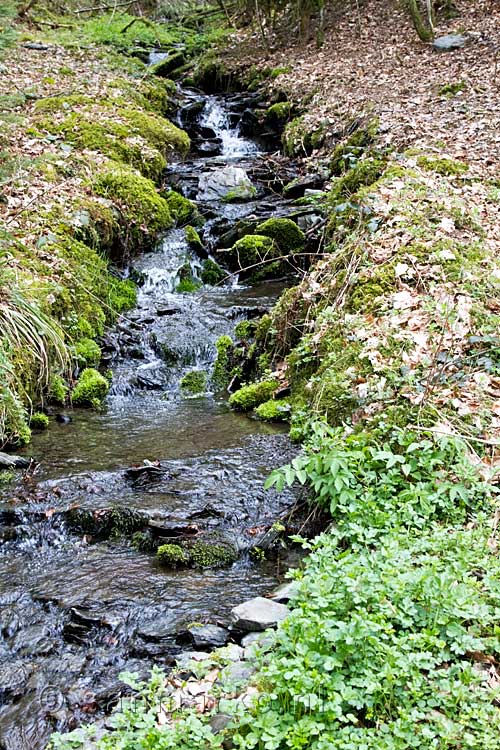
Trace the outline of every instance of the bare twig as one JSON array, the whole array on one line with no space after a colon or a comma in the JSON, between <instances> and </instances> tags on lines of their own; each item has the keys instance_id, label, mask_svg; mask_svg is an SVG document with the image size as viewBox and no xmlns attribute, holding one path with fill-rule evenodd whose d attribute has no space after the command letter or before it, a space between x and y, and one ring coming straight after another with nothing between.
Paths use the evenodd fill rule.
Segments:
<instances>
[{"instance_id":1,"label":"bare twig","mask_svg":"<svg viewBox=\"0 0 500 750\"><path fill-rule=\"evenodd\" d=\"M100 12L110 10L114 10L118 8L131 6L137 2L137 0L126 0L126 2L115 3L112 5L102 5L96 6L80 9L76 9L72 11L74 14L78 14L94 12Z\"/></svg>"}]
</instances>

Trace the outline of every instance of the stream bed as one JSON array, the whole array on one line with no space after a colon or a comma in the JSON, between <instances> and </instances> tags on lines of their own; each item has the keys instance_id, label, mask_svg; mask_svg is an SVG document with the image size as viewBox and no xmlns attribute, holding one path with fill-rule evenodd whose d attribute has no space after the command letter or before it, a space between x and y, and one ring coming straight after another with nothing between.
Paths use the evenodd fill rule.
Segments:
<instances>
[{"instance_id":1,"label":"stream bed","mask_svg":"<svg viewBox=\"0 0 500 750\"><path fill-rule=\"evenodd\" d=\"M200 397L186 397L178 386L183 375L195 368L211 372L216 356L215 342L220 335L233 333L236 322L263 314L274 303L284 284L269 282L254 286L240 285L236 277L217 287L204 286L190 295L175 291L187 263L196 279L202 260L190 251L182 229L172 229L161 240L155 250L134 260L133 271L141 281L136 309L123 316L104 341L103 352L114 377L103 412L69 411L70 421L51 420L49 431L35 435L27 453L40 463L34 473L10 486L0 501L0 665L0 749L5 750L42 750L54 729L70 729L111 709L122 689L118 675L124 669L146 676L153 662L168 668L181 648L176 635L190 622L227 623L230 609L244 600L268 592L281 578L290 560L256 562L245 551L253 529L268 525L295 502L292 492L278 494L262 489L268 471L291 458L294 450L282 429L229 411L226 394L209 391ZM68 509L80 508L96 513L111 506L147 514L159 528L173 529L191 524L232 534L243 553L232 566L218 569L167 569L159 566L154 554L135 550L127 538L90 539L67 524ZM205 96L184 91L184 112L198 108L197 125L205 136L213 131L212 146L201 143L189 161L170 167L167 179L188 197L197 199L200 176L231 164L258 173L262 144L240 135L239 124L244 108L236 97ZM209 253L221 232L245 216L267 217L284 213L283 200L260 186L256 197L241 204L202 199L197 202L207 221L201 233ZM126 468L160 460L162 472L151 482L132 482ZM169 350L169 361L160 353Z\"/></svg>"}]
</instances>

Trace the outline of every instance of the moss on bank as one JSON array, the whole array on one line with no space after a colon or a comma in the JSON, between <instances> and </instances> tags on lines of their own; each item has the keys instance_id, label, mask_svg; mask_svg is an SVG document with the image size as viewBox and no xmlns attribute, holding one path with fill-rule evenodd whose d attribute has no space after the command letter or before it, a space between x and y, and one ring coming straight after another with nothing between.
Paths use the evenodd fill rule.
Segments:
<instances>
[{"instance_id":1,"label":"moss on bank","mask_svg":"<svg viewBox=\"0 0 500 750\"><path fill-rule=\"evenodd\" d=\"M343 167L341 175L333 181L325 204L329 215L327 241L328 254L314 266L298 287L288 289L268 316L253 330L245 330L245 350L240 354L233 348L232 370L239 369L246 381L258 380L232 395L229 403L236 409L254 408L251 396L266 372L280 371L278 387L287 389L293 436L307 436L307 423L314 418L325 418L331 425L380 425L418 423L429 426L444 417L469 435L495 432L492 396L478 390L480 381L490 381L491 366L473 353L467 337L480 341L499 323L490 301L499 297L497 258L484 250L484 239L491 223L493 206L487 186L476 182L459 194L453 186L457 176L464 174L466 167L452 167L424 154L413 153L390 160L373 150ZM462 363L458 377L453 366L441 368L439 379L431 374L438 361ZM276 400L259 407L264 416L277 414ZM339 200L352 212L351 220L339 219ZM360 147L374 149L371 134L360 135ZM435 353L432 343L437 340L447 343L440 346L447 352ZM480 402L485 405L478 412L473 405Z\"/></svg>"},{"instance_id":2,"label":"moss on bank","mask_svg":"<svg viewBox=\"0 0 500 750\"><path fill-rule=\"evenodd\" d=\"M157 181L172 154L182 156L190 146L187 135L163 117L172 105L175 88L171 83L151 77L139 63L104 53L102 49L85 51L90 76L80 81L78 93L59 94L61 87L44 70L50 62L42 55L33 76L41 96L33 107L31 98L20 100L24 116L10 120L2 136L2 147L17 152L43 144L43 156L16 163L16 177L5 189L15 197L21 188L24 194L34 188L45 196L36 211L20 211L14 232L6 231L0 239L7 272L16 271L9 282L18 297L44 318L44 326L62 339L66 357L73 357L80 368L96 368L101 353L94 339L125 310L135 305L136 294L134 284L109 272L110 260L122 264L133 252L152 246L158 233L194 214L194 205L176 193L163 198L150 177ZM22 445L29 441L29 411L46 402L62 405L66 403L70 368L58 359L50 342L40 356L31 356L28 347L14 342L0 351L0 444ZM104 395L102 382L94 395L82 383L76 386L72 403L98 404ZM59 57L65 61L60 74L69 77L81 69L79 54L59 48ZM1 303L12 308L11 299Z\"/></svg>"}]
</instances>

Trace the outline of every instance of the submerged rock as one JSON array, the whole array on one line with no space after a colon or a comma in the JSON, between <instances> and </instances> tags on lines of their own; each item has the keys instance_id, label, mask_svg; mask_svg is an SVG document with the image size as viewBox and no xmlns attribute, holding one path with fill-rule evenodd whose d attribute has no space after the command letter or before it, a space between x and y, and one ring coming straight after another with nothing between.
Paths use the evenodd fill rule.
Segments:
<instances>
[{"instance_id":1,"label":"submerged rock","mask_svg":"<svg viewBox=\"0 0 500 750\"><path fill-rule=\"evenodd\" d=\"M232 609L231 614L235 629L246 631L259 631L274 627L288 616L290 610L284 605L262 597L256 597L243 603Z\"/></svg>"},{"instance_id":2,"label":"submerged rock","mask_svg":"<svg viewBox=\"0 0 500 750\"><path fill-rule=\"evenodd\" d=\"M239 167L229 166L200 175L199 186L198 199L210 201L223 200L249 200L255 196L256 191L249 178L245 170Z\"/></svg>"}]
</instances>

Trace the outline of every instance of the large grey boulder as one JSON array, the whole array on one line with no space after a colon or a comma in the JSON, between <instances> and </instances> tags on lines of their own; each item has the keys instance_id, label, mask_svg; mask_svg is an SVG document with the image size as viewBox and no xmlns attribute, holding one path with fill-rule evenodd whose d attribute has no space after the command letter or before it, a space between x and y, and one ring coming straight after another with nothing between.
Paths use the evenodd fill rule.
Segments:
<instances>
[{"instance_id":1,"label":"large grey boulder","mask_svg":"<svg viewBox=\"0 0 500 750\"><path fill-rule=\"evenodd\" d=\"M438 51L450 51L456 49L461 48L465 46L469 40L469 37L459 34L450 34L440 37L436 38L433 43L433 47Z\"/></svg>"},{"instance_id":2,"label":"large grey boulder","mask_svg":"<svg viewBox=\"0 0 500 750\"><path fill-rule=\"evenodd\" d=\"M213 201L226 199L229 200L248 200L255 196L256 191L244 169L233 166L226 166L226 167L202 174L199 179L198 192L198 199L201 200Z\"/></svg>"},{"instance_id":3,"label":"large grey boulder","mask_svg":"<svg viewBox=\"0 0 500 750\"><path fill-rule=\"evenodd\" d=\"M289 610L286 606L277 602L261 597L257 597L241 604L234 608L231 612L234 627L239 630L248 631L260 631L274 627L288 616Z\"/></svg>"}]
</instances>

